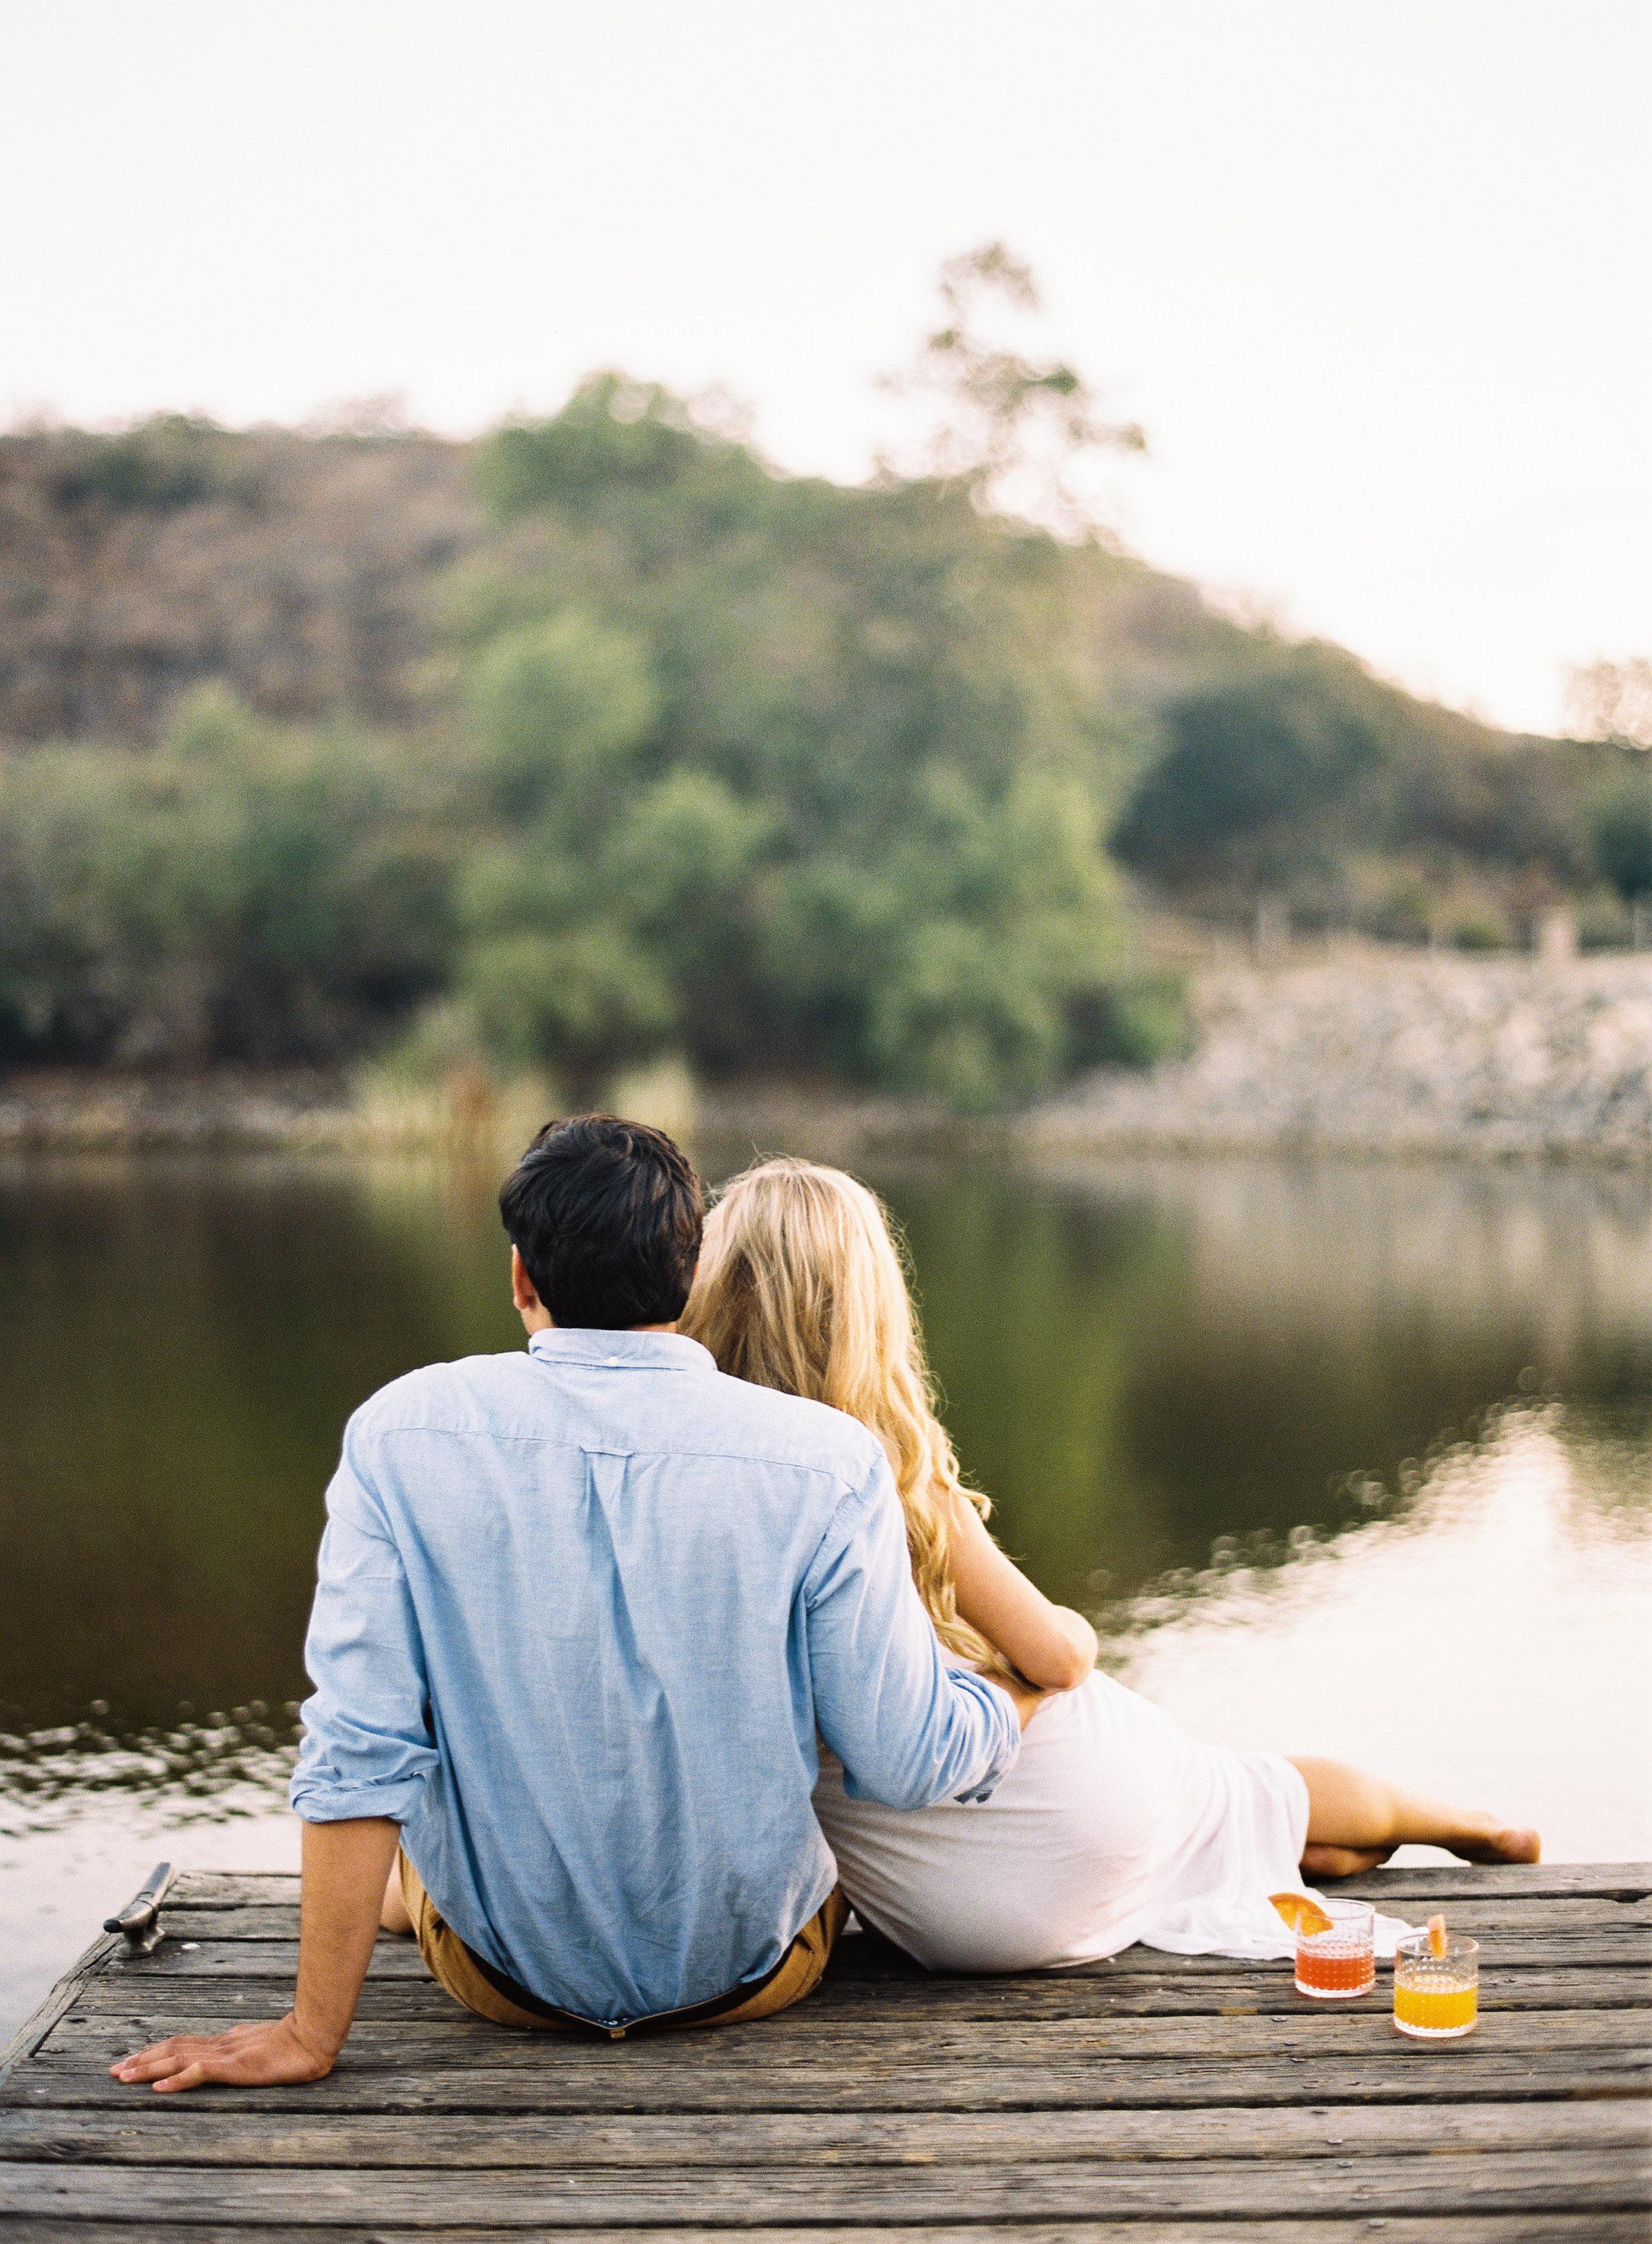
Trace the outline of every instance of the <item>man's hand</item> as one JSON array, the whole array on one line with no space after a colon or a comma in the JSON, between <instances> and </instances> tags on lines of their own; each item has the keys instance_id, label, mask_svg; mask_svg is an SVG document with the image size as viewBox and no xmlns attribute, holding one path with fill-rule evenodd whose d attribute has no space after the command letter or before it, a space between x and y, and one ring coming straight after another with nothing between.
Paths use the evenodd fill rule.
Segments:
<instances>
[{"instance_id":1,"label":"man's hand","mask_svg":"<svg viewBox=\"0 0 1652 2244\"><path fill-rule=\"evenodd\" d=\"M295 2006L283 2019L242 2024L218 2035L174 2037L138 2052L110 2068L121 2082L170 2092L213 2081L234 2085L284 2085L317 2080L329 2072L349 2032L377 1932L387 1879L398 1844L398 1827L390 1820L373 1818L304 1825L299 1965Z\"/></svg>"},{"instance_id":2,"label":"man's hand","mask_svg":"<svg viewBox=\"0 0 1652 2244\"><path fill-rule=\"evenodd\" d=\"M159 2092L173 2092L214 2081L240 2085L282 2085L317 2080L330 2072L336 2051L309 2046L300 2037L291 2013L281 2020L243 2024L218 2035L173 2037L143 2050L112 2065L112 2076L126 2085L149 2085Z\"/></svg>"}]
</instances>

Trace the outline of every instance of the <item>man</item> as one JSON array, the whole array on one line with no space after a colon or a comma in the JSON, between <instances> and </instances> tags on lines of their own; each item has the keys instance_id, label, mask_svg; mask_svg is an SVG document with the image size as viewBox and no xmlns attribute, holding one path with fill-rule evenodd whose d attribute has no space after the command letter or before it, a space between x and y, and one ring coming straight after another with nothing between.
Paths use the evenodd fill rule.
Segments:
<instances>
[{"instance_id":1,"label":"man","mask_svg":"<svg viewBox=\"0 0 1652 2244\"><path fill-rule=\"evenodd\" d=\"M946 1666L911 1582L902 1513L884 1452L864 1428L825 1407L730 1379L677 1329L699 1252L704 1204L689 1163L659 1132L592 1116L542 1130L500 1193L527 1352L433 1366L393 1382L353 1416L329 1496L306 1662L315 1684L291 1798L304 1823L301 1943L295 2002L285 2018L159 2043L112 2068L118 2079L173 2092L210 2080L253 2085L322 2078L346 2040L378 1926L414 1931L433 1975L473 2011L508 2025L582 2024L611 2033L770 2016L816 1984L845 1911L811 1807L817 1731L841 1757L852 1788L894 1806L981 1795L1009 1766L1036 1697Z\"/></svg>"}]
</instances>

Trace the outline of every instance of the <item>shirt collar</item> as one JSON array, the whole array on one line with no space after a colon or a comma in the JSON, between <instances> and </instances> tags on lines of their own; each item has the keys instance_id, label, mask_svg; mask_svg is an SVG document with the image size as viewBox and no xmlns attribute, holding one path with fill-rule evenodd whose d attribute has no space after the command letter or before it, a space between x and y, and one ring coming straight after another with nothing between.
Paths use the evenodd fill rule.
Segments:
<instances>
[{"instance_id":1,"label":"shirt collar","mask_svg":"<svg viewBox=\"0 0 1652 2244\"><path fill-rule=\"evenodd\" d=\"M714 1359L701 1344L680 1334L588 1328L552 1328L533 1333L529 1341L530 1354L547 1362L578 1363L599 1368L707 1372L716 1369Z\"/></svg>"}]
</instances>

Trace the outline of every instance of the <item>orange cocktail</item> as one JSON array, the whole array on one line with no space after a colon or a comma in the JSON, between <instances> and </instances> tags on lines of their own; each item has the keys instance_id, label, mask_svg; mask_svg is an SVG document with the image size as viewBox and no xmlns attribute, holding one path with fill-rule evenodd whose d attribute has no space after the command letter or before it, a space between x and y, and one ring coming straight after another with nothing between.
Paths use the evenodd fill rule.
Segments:
<instances>
[{"instance_id":1,"label":"orange cocktail","mask_svg":"<svg viewBox=\"0 0 1652 2244\"><path fill-rule=\"evenodd\" d=\"M1395 1955L1393 2022L1398 2031L1417 2038L1459 2038L1472 2031L1477 2021L1479 1943L1471 1939L1446 1934L1442 1923L1439 1928L1400 1940Z\"/></svg>"},{"instance_id":2,"label":"orange cocktail","mask_svg":"<svg viewBox=\"0 0 1652 2244\"><path fill-rule=\"evenodd\" d=\"M1319 1998L1353 1997L1368 1992L1375 1984L1373 1942L1374 1912L1371 1904L1360 1902L1331 1900L1323 1903L1323 1914L1330 1921L1324 1930L1315 1931L1305 1923L1298 1925L1295 1964L1295 1984L1298 1992Z\"/></svg>"}]
</instances>

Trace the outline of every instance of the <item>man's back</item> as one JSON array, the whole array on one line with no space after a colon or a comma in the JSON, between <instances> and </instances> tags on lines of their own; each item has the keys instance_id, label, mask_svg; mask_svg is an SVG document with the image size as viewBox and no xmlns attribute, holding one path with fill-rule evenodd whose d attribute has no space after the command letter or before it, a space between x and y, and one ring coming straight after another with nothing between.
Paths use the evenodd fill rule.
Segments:
<instances>
[{"instance_id":1,"label":"man's back","mask_svg":"<svg viewBox=\"0 0 1652 2244\"><path fill-rule=\"evenodd\" d=\"M901 1515L880 1448L863 1428L825 1408L723 1377L697 1344L667 1332L538 1331L529 1352L435 1367L392 1383L355 1415L333 1486L308 1659L315 1681L293 1801L309 1821L389 1815L439 1911L478 1955L549 2004L615 2024L706 2001L769 1969L830 1889L836 1871L810 1808L817 1727L863 1790L897 1804L923 1804L987 1784L1012 1755L1018 1731L1009 1701L974 1678L948 1675L909 1578Z\"/></svg>"}]
</instances>

